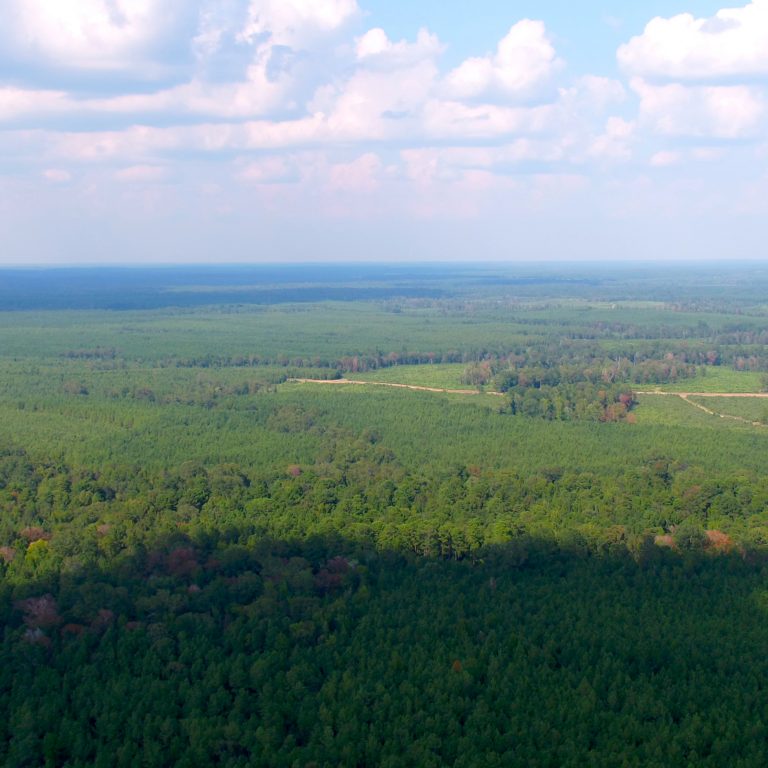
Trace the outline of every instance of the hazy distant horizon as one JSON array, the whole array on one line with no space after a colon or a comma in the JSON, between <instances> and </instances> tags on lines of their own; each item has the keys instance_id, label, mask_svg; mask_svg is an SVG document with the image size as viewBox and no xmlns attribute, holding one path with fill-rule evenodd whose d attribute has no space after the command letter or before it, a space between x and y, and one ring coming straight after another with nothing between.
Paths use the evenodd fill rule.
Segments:
<instances>
[{"instance_id":1,"label":"hazy distant horizon","mask_svg":"<svg viewBox=\"0 0 768 768\"><path fill-rule=\"evenodd\" d=\"M108 262L88 261L12 263L0 263L0 272L33 272L78 270L105 271L150 271L219 270L258 269L333 268L417 268L462 267L473 270L511 268L592 268L601 270L658 267L662 269L680 267L695 269L704 266L708 268L737 269L742 266L768 268L768 256L751 258L743 257L738 259L715 257L699 259L693 258L670 258L656 257L625 259L613 262L607 259L561 258L475 260L459 259L406 259L374 260L359 259L333 260L319 258L311 260L217 261L186 261L166 262L158 261L146 262L140 261Z\"/></svg>"}]
</instances>

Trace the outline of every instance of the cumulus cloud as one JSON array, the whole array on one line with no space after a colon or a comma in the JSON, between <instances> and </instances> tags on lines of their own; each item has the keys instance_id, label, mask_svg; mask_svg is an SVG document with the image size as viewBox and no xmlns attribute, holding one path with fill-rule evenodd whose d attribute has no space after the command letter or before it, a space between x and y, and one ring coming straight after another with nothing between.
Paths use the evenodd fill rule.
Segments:
<instances>
[{"instance_id":1,"label":"cumulus cloud","mask_svg":"<svg viewBox=\"0 0 768 768\"><path fill-rule=\"evenodd\" d=\"M638 78L632 81L632 88L640 98L640 121L656 133L669 136L728 139L739 139L755 137L761 130L766 111L765 99L760 89L746 85L724 86L689 86L678 83L655 85Z\"/></svg>"},{"instance_id":2,"label":"cumulus cloud","mask_svg":"<svg viewBox=\"0 0 768 768\"><path fill-rule=\"evenodd\" d=\"M0 87L0 122L12 121L27 116L72 111L74 104L69 95L65 91L36 90L11 87Z\"/></svg>"},{"instance_id":3,"label":"cumulus cloud","mask_svg":"<svg viewBox=\"0 0 768 768\"><path fill-rule=\"evenodd\" d=\"M360 12L355 0L251 0L248 11L247 21L239 36L242 41L251 42L266 40L272 45L299 48L306 46L319 36L327 35L336 31L354 18Z\"/></svg>"},{"instance_id":4,"label":"cumulus cloud","mask_svg":"<svg viewBox=\"0 0 768 768\"><path fill-rule=\"evenodd\" d=\"M286 107L286 93L291 84L281 81L271 82L255 69L250 79L235 83L209 83L199 80L152 93L122 95L106 98L78 99L65 92L24 89L0 88L0 123L11 123L26 119L31 124L38 122L47 123L55 115L97 119L110 116L113 121L120 116L129 124L139 119L144 122L159 121L164 122L184 116L194 116L225 120L263 117L274 111L284 111Z\"/></svg>"},{"instance_id":5,"label":"cumulus cloud","mask_svg":"<svg viewBox=\"0 0 768 768\"><path fill-rule=\"evenodd\" d=\"M639 98L639 125L657 135L705 141L755 139L764 131L766 110L765 90L758 80L768 74L768 0L754 0L746 6L722 9L709 18L697 18L687 13L668 18L655 17L646 26L643 32L618 49L617 58L623 70L631 75L630 87ZM656 156L656 163L668 156L662 153Z\"/></svg>"},{"instance_id":6,"label":"cumulus cloud","mask_svg":"<svg viewBox=\"0 0 768 768\"><path fill-rule=\"evenodd\" d=\"M452 98L463 100L492 100L502 98L530 98L535 96L549 83L554 72L559 65L555 50L547 35L544 22L525 19L514 24L499 44L494 55L468 58L448 75L445 82L446 92Z\"/></svg>"},{"instance_id":7,"label":"cumulus cloud","mask_svg":"<svg viewBox=\"0 0 768 768\"><path fill-rule=\"evenodd\" d=\"M492 103L494 92L530 96L552 73L559 63L542 23L524 20L514 25L499 44L496 54L485 59L491 68L489 78L477 88L457 87L463 73L481 59L469 59L445 79L437 63L444 46L435 35L422 28L413 40L391 40L382 28L369 29L346 49L347 59L313 88L306 68L278 65L286 46L318 45L361 14L355 0L238 0L223 6L204 0L189 0L199 11L197 34L187 41L202 59L224 55L225 45L238 45L249 54L249 64L236 80L208 79L203 72L192 74L187 82L149 92L124 92L112 96L83 98L63 90L0 88L0 121L47 129L58 114L80 121L98 120L123 121L126 128L85 135L72 131L57 133L45 152L54 155L69 150L77 161L96 162L121 155L131 162L180 150L207 151L316 147L322 144L497 140L552 130L556 118L552 104L536 105ZM138 0L124 16L120 16L123 0L82 0L94 16L96 42L91 65L104 64L99 41L114 43L114 61L152 39L161 15L158 0ZM593 100L597 108L621 94L621 87L606 79L594 78L552 97L566 101L577 93ZM71 20L72 30L59 53L73 61L91 31L84 12L77 12ZM51 0L30 0L29 7L41 12ZM117 26L125 37L116 42ZM19 10L22 0L11 0Z\"/></svg>"},{"instance_id":8,"label":"cumulus cloud","mask_svg":"<svg viewBox=\"0 0 768 768\"><path fill-rule=\"evenodd\" d=\"M175 169L184 162L226 186L220 174L262 206L337 199L339 213L354 207L356 192L375 210L374 202L390 194L403 199L439 195L446 184L460 210L464 194L508 190L536 178L540 194L550 194L559 181L602 173L607 166L623 174L638 166L628 161L635 157L663 166L665 137L714 139L753 138L762 129L766 112L762 90L757 84L658 81L638 66L630 84L596 74L561 73L564 67L542 22L527 19L514 23L492 53L465 59L453 70L440 66L445 46L438 37L425 28L402 40L379 27L367 28L356 0L183 0L195 19L185 37L166 19L165 10L181 0L59 0L61 6L75 9L61 40L50 40L50 30L25 44L29 58L89 70L139 66L162 59L162 40L174 40L188 53L184 77L152 88L127 86L116 77L113 94L89 95L60 82L39 90L2 84L0 79L0 153L19 167L26 162L38 183L119 183L120 195L137 195L152 183L165 194L177 187L156 182L176 178ZM30 30L32 12L53 6L51 0L30 0L28 20L18 30ZM14 10L15 25L24 6L22 0L5 0ZM680 152L681 166L695 158L693 152ZM57 177L58 169L74 169L72 178Z\"/></svg>"},{"instance_id":9,"label":"cumulus cloud","mask_svg":"<svg viewBox=\"0 0 768 768\"><path fill-rule=\"evenodd\" d=\"M137 68L153 57L161 43L184 26L194 5L181 0L6 0L3 4L3 30L0 34L0 50L18 60L44 62L69 69L102 70L112 71Z\"/></svg>"},{"instance_id":10,"label":"cumulus cloud","mask_svg":"<svg viewBox=\"0 0 768 768\"><path fill-rule=\"evenodd\" d=\"M588 154L594 157L618 160L628 160L631 156L631 145L635 131L635 124L613 115L607 121L604 132L595 139L589 148Z\"/></svg>"},{"instance_id":11,"label":"cumulus cloud","mask_svg":"<svg viewBox=\"0 0 768 768\"><path fill-rule=\"evenodd\" d=\"M517 134L529 135L549 131L554 127L559 113L557 107L552 105L545 105L537 107L507 107L496 105L476 105L453 101L432 100L425 105L423 116L423 130L426 137L436 141L452 140L460 142L465 141L497 140Z\"/></svg>"},{"instance_id":12,"label":"cumulus cloud","mask_svg":"<svg viewBox=\"0 0 768 768\"><path fill-rule=\"evenodd\" d=\"M393 43L382 28L374 28L369 30L360 38L356 42L356 54L358 61L364 62L369 65L374 64L383 65L388 68L405 66L426 59L433 59L442 52L443 47L436 35L431 34L428 30L423 28L418 31L417 37L414 43L403 40Z\"/></svg>"},{"instance_id":13,"label":"cumulus cloud","mask_svg":"<svg viewBox=\"0 0 768 768\"><path fill-rule=\"evenodd\" d=\"M635 217L640 197L653 212L669 207L656 185L676 179L736 178L766 159L755 146L765 137L768 60L768 0L760 0L698 20L690 15L655 20L618 50L622 78L566 69L543 22L526 19L498 29L498 36L466 59L443 65L442 54L456 39L441 40L426 28L395 36L391 30L366 24L363 0L1 0L0 47L0 184L61 203L78 199L77 211L97 212L100 222L132 205L155 212L201 200L193 221L241 212L243 220L276 221L308 212L314 217L439 216L450 222L496 210L505 224L512 211L541 212L547 233L553 213L591 205L605 183L607 210L620 209ZM13 194L0 195L5 221L14 222L20 209ZM727 197L720 184L712 184L713 198ZM680 207L690 200L677 189L674 197Z\"/></svg>"},{"instance_id":14,"label":"cumulus cloud","mask_svg":"<svg viewBox=\"0 0 768 768\"><path fill-rule=\"evenodd\" d=\"M668 18L657 17L650 21L642 34L633 38L618 50L618 61L625 71L634 75L657 79L708 81L768 75L768 0L754 0L746 6L722 9L710 18L697 18L687 13Z\"/></svg>"},{"instance_id":15,"label":"cumulus cloud","mask_svg":"<svg viewBox=\"0 0 768 768\"><path fill-rule=\"evenodd\" d=\"M224 119L254 118L278 111L285 111L288 105L293 82L290 76L285 74L271 78L268 73L268 52L259 52L247 70L245 78L235 82L209 82L203 79L194 79L188 83L147 94L133 94L97 100L80 101L79 107L99 112L149 116L153 114L196 115Z\"/></svg>"},{"instance_id":16,"label":"cumulus cloud","mask_svg":"<svg viewBox=\"0 0 768 768\"><path fill-rule=\"evenodd\" d=\"M414 56L413 51L431 47L431 35L422 35L421 42L392 44L377 54L372 54L364 48L364 65L373 57L381 62L386 59L386 66L360 66L347 79L319 88L307 106L314 119L323 123L328 134L347 140L359 140L364 135L375 141L402 138L418 130L424 106L432 96L439 73L436 64L430 57Z\"/></svg>"}]
</instances>

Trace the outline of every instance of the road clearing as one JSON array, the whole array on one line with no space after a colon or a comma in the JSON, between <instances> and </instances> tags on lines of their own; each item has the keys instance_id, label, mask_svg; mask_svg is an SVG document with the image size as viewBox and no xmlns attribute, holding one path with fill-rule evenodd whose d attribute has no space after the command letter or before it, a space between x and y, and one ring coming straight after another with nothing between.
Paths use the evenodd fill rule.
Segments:
<instances>
[{"instance_id":1,"label":"road clearing","mask_svg":"<svg viewBox=\"0 0 768 768\"><path fill-rule=\"evenodd\" d=\"M700 392L668 392L657 390L651 390L649 391L634 391L638 395L651 395L674 396L680 397L684 401L710 415L725 419L729 419L757 427L766 427L768 424L759 421L755 421L739 416L717 412L701 404L688 399L692 397L707 398L768 398L768 393L716 393L708 392L704 393Z\"/></svg>"},{"instance_id":2,"label":"road clearing","mask_svg":"<svg viewBox=\"0 0 768 768\"><path fill-rule=\"evenodd\" d=\"M483 392L476 389L456 389L442 388L391 382L357 380L344 378L338 379L321 379L291 378L286 381L297 383L301 383L335 385L349 384L354 385L369 385L441 393L464 395L480 395L484 394L504 397L503 393L492 391L487 391Z\"/></svg>"},{"instance_id":3,"label":"road clearing","mask_svg":"<svg viewBox=\"0 0 768 768\"><path fill-rule=\"evenodd\" d=\"M504 393L493 391L482 391L475 389L452 389L391 382L371 381L343 378L333 379L288 378L287 382L309 384L338 385L362 385L377 386L440 393L475 396L485 394L499 397L503 397ZM710 415L725 419L729 419L758 427L764 427L768 425L758 421L754 421L738 416L720 413L706 407L689 399L693 397L728 398L768 398L768 393L739 393L667 392L659 390L635 390L636 395L666 396L677 397Z\"/></svg>"}]
</instances>

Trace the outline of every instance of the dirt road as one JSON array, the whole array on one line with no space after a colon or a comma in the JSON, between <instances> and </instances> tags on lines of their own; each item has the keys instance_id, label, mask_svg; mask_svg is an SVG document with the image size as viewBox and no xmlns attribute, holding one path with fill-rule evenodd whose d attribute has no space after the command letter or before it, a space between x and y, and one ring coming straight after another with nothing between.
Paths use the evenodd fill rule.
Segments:
<instances>
[{"instance_id":1,"label":"dirt road","mask_svg":"<svg viewBox=\"0 0 768 768\"><path fill-rule=\"evenodd\" d=\"M768 398L768 393L734 393L666 392L655 390L650 391L635 391L639 395L648 395L677 396L689 404L701 410L709 415L716 416L723 419L728 419L758 427L767 427L768 424L758 421L753 421L740 416L720 413L708 408L700 403L688 399L692 397L707 398Z\"/></svg>"},{"instance_id":2,"label":"dirt road","mask_svg":"<svg viewBox=\"0 0 768 768\"><path fill-rule=\"evenodd\" d=\"M292 378L287 381L298 383L304 383L334 385L352 384L355 385L371 385L422 391L453 394L468 395L475 395L486 394L496 396L503 396L503 393L493 391L481 392L476 389L453 389L432 387L391 382L369 381L341 378L343 379L316 379Z\"/></svg>"},{"instance_id":3,"label":"dirt road","mask_svg":"<svg viewBox=\"0 0 768 768\"><path fill-rule=\"evenodd\" d=\"M291 378L286 381L297 383L333 385L370 385L429 392L466 395L476 395L485 394L494 396L503 397L504 393L493 391L480 392L476 389L453 389L389 382L360 380L343 378L339 379L325 379ZM764 427L768 425L733 415L719 413L689 399L693 397L760 398L768 398L768 393L730 393L668 392L653 390L644 391L636 390L634 394L641 395L666 396L679 397L686 402L710 415L726 419L730 419L755 426Z\"/></svg>"},{"instance_id":4,"label":"dirt road","mask_svg":"<svg viewBox=\"0 0 768 768\"><path fill-rule=\"evenodd\" d=\"M645 391L635 390L635 394L646 395L657 395L678 396L683 398L694 397L731 398L768 398L768 392L764 393L724 393L702 392L668 392L656 390Z\"/></svg>"}]
</instances>

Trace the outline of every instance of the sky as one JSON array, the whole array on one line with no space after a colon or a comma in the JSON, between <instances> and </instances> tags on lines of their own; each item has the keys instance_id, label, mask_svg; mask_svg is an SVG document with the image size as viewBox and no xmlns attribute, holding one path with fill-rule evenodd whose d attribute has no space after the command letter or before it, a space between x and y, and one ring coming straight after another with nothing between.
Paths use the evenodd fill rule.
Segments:
<instances>
[{"instance_id":1,"label":"sky","mask_svg":"<svg viewBox=\"0 0 768 768\"><path fill-rule=\"evenodd\" d=\"M765 260L768 254L768 0L728 7L716 2L686 0L568 0L418 0L0 0L0 265L282 262L297 261Z\"/></svg>"}]
</instances>

